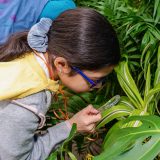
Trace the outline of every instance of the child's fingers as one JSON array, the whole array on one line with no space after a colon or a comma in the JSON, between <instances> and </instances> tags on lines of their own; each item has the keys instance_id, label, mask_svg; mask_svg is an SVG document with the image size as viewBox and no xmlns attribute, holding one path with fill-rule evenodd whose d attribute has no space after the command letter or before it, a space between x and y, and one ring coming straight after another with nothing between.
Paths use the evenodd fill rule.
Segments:
<instances>
[{"instance_id":1,"label":"child's fingers","mask_svg":"<svg viewBox=\"0 0 160 160\"><path fill-rule=\"evenodd\" d=\"M98 114L99 112L100 111L96 110L91 104L89 105L85 108L84 107L84 112L87 114Z\"/></svg>"},{"instance_id":2,"label":"child's fingers","mask_svg":"<svg viewBox=\"0 0 160 160\"><path fill-rule=\"evenodd\" d=\"M101 120L102 117L100 113L95 115L90 115L89 119L90 117L90 124L93 123L95 123Z\"/></svg>"}]
</instances>

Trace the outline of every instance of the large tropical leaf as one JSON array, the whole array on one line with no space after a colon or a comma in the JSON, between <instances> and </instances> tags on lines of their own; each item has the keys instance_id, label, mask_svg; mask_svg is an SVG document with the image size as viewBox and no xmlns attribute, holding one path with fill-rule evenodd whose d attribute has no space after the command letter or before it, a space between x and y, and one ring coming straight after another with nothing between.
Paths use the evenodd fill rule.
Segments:
<instances>
[{"instance_id":1,"label":"large tropical leaf","mask_svg":"<svg viewBox=\"0 0 160 160\"><path fill-rule=\"evenodd\" d=\"M109 132L106 137L103 145L104 149L102 153L98 156L94 157L94 160L153 160L160 151L160 117L154 116L134 116L136 117L131 117L123 121L121 121L114 126L113 127ZM133 121L138 121L136 120L141 121L141 125L137 127L130 127L124 128L125 125Z\"/></svg>"}]
</instances>

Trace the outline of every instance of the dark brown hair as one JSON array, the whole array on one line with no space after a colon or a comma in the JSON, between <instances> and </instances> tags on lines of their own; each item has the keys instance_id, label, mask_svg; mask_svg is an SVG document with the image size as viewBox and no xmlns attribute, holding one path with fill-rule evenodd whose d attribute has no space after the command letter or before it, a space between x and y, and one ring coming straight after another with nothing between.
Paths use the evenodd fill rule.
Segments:
<instances>
[{"instance_id":1,"label":"dark brown hair","mask_svg":"<svg viewBox=\"0 0 160 160\"><path fill-rule=\"evenodd\" d=\"M81 69L93 70L103 68L104 66L115 65L119 62L120 58L120 54L119 43L115 32L113 28L110 23L104 17L93 9L81 8L74 9L68 10L64 12L54 20L48 34L49 41L48 42L48 51L50 58L52 55L61 56L67 59L69 65L78 67ZM10 37L10 39L2 46L0 46L0 61L9 61L21 56L32 51L32 49L28 46L27 39L27 31L22 33L18 33Z\"/></svg>"}]
</instances>

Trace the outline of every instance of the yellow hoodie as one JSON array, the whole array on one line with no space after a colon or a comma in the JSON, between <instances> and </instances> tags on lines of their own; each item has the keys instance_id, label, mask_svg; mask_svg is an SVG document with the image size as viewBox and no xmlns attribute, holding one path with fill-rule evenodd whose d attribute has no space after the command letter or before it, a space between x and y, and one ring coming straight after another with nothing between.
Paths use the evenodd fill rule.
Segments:
<instances>
[{"instance_id":1,"label":"yellow hoodie","mask_svg":"<svg viewBox=\"0 0 160 160\"><path fill-rule=\"evenodd\" d=\"M29 53L22 57L9 62L0 62L0 101L2 100L15 99L22 98L32 94L36 93L45 89L48 89L54 92L55 92L59 89L58 81L54 81L48 78L47 77L44 71L41 67L39 63L37 61L34 55L34 53Z\"/></svg>"}]
</instances>

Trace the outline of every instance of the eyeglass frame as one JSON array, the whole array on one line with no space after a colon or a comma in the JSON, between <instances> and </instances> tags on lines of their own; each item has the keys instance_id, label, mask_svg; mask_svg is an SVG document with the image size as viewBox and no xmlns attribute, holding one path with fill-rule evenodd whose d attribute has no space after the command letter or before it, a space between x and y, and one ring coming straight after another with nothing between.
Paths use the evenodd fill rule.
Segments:
<instances>
[{"instance_id":1,"label":"eyeglass frame","mask_svg":"<svg viewBox=\"0 0 160 160\"><path fill-rule=\"evenodd\" d=\"M90 88L91 88L95 87L98 83L102 82L102 84L105 80L106 82L106 76L95 81L90 78L85 74L84 75L83 71L81 71L78 67L72 66L71 67L75 72L79 74L88 82L89 82L90 86L91 84Z\"/></svg>"}]
</instances>

